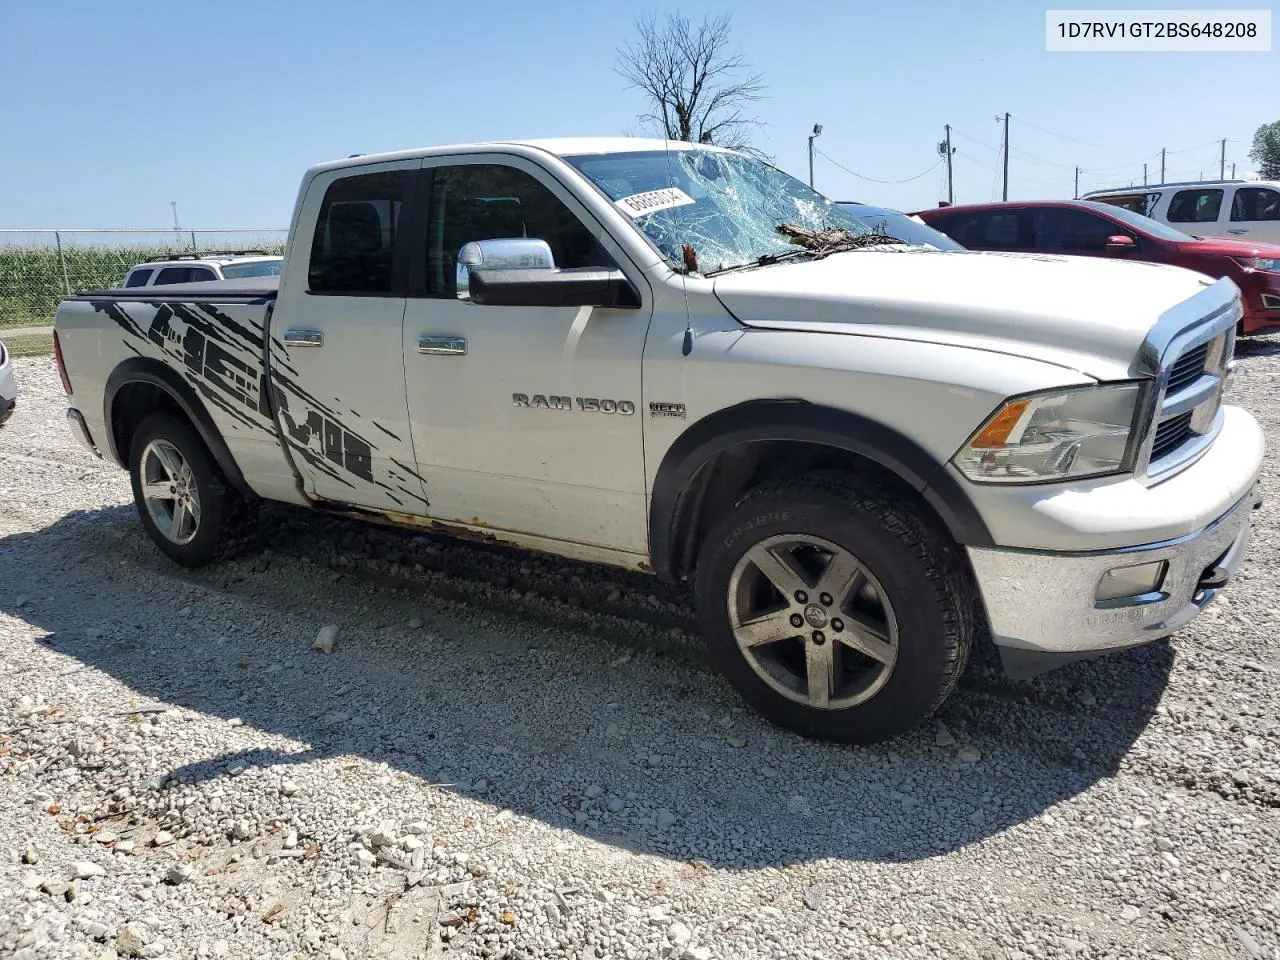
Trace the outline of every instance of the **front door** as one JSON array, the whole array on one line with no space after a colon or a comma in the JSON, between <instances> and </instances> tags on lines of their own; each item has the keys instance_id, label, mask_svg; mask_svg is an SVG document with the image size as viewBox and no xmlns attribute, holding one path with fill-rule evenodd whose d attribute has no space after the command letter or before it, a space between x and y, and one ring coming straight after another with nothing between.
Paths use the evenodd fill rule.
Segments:
<instances>
[{"instance_id":1,"label":"front door","mask_svg":"<svg viewBox=\"0 0 1280 960\"><path fill-rule=\"evenodd\" d=\"M402 349L405 275L400 228L402 213L422 161L414 160L345 168L316 176L310 185L297 221L281 295L271 321L272 380L284 438L310 496L362 507L421 515L426 507L421 482L417 476L407 413Z\"/></svg>"},{"instance_id":2,"label":"front door","mask_svg":"<svg viewBox=\"0 0 1280 960\"><path fill-rule=\"evenodd\" d=\"M1225 233L1229 236L1251 241L1280 244L1280 192L1270 187L1258 186L1241 186L1236 188L1231 199L1229 220Z\"/></svg>"},{"instance_id":3,"label":"front door","mask_svg":"<svg viewBox=\"0 0 1280 960\"><path fill-rule=\"evenodd\" d=\"M1140 252L1141 240L1133 232L1105 217L1083 210L1065 207L1030 207L1032 242L1030 248L1039 251L1078 256L1135 256ZM1112 236L1126 236L1133 241L1134 246L1125 252L1109 249L1108 242Z\"/></svg>"},{"instance_id":4,"label":"front door","mask_svg":"<svg viewBox=\"0 0 1280 960\"><path fill-rule=\"evenodd\" d=\"M430 196L425 227L425 278L421 290L407 300L404 329L405 376L413 439L432 518L641 554L647 552L647 524L642 437L641 365L652 300L642 276L566 188L534 163L514 156L474 156L426 161L421 177ZM516 237L542 238L550 245L557 267L620 266L641 295L642 309L486 306L458 299L457 258L460 247L471 241Z\"/></svg>"}]
</instances>

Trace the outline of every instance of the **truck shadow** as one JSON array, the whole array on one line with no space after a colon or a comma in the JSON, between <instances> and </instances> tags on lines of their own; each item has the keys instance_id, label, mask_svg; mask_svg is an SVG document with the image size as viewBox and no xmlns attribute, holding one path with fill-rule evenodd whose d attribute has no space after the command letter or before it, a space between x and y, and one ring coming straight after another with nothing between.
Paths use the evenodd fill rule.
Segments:
<instances>
[{"instance_id":1,"label":"truck shadow","mask_svg":"<svg viewBox=\"0 0 1280 960\"><path fill-rule=\"evenodd\" d=\"M825 858L908 862L961 848L1037 816L1113 773L1152 715L1167 682L1173 654L1166 643L1068 667L1029 683L1011 683L980 656L941 715L947 734L934 724L890 744L851 748L811 742L775 729L745 709L704 659L676 590L665 590L649 577L278 510L267 518L271 550L192 574L172 566L144 539L131 506L71 514L47 528L0 538L9 571L0 584L0 609L45 631L48 648L117 679L148 703L177 705L289 739L300 747L211 754L166 771L172 781L201 782L227 777L229 765L277 767L354 755L532 818L634 851L748 869ZM336 649L328 656L309 650L318 627L331 622L341 626Z\"/></svg>"}]
</instances>

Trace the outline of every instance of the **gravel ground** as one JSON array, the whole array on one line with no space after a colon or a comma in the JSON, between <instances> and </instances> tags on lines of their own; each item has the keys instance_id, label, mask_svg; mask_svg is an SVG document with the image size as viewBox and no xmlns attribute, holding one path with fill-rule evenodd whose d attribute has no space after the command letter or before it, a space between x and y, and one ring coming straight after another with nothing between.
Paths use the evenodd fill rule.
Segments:
<instances>
[{"instance_id":1,"label":"gravel ground","mask_svg":"<svg viewBox=\"0 0 1280 960\"><path fill-rule=\"evenodd\" d=\"M1280 737L1275 690L1280 515L1273 499L1260 512L1252 553L1229 595L1175 639L1014 684L980 661L934 724L888 746L850 748L811 743L769 727L745 710L705 662L682 595L643 576L282 510L267 512L265 549L204 572L182 573L151 547L134 516L125 473L85 455L69 437L57 375L48 358L17 361L21 406L0 435L0 957L507 957L628 958L1061 957L1280 958ZM1275 491L1280 435L1280 341L1245 343L1234 397L1262 418L1271 441L1266 486ZM311 650L321 626L338 627L331 654Z\"/></svg>"}]
</instances>

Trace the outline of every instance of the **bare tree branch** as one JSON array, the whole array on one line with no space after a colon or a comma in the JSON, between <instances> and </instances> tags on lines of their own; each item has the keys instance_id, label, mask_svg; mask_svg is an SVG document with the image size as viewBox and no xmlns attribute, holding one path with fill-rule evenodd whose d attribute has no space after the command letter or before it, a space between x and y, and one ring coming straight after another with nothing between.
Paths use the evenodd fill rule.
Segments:
<instances>
[{"instance_id":1,"label":"bare tree branch","mask_svg":"<svg viewBox=\"0 0 1280 960\"><path fill-rule=\"evenodd\" d=\"M669 139L749 149L752 135L763 126L759 120L747 115L746 107L763 98L764 86L762 75L751 73L742 55L729 52L731 17L726 14L694 25L684 14L670 14L660 23L652 12L636 19L636 38L619 48L616 70L629 85L640 90L649 101L649 110L638 117L640 123Z\"/></svg>"}]
</instances>

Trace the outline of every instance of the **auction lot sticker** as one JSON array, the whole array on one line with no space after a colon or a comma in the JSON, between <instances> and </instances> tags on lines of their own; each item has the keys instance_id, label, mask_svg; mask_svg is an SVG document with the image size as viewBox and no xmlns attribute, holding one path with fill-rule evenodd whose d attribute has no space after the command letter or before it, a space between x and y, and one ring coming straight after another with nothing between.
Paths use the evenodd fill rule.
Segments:
<instances>
[{"instance_id":1,"label":"auction lot sticker","mask_svg":"<svg viewBox=\"0 0 1280 960\"><path fill-rule=\"evenodd\" d=\"M1046 51L1176 52L1269 52L1271 48L1271 10L1046 10Z\"/></svg>"},{"instance_id":2,"label":"auction lot sticker","mask_svg":"<svg viewBox=\"0 0 1280 960\"><path fill-rule=\"evenodd\" d=\"M696 203L694 199L678 188L671 187L634 194L614 201L619 208L634 219L657 211Z\"/></svg>"}]
</instances>

